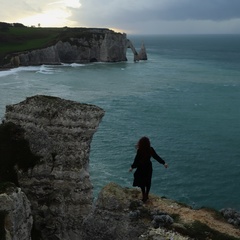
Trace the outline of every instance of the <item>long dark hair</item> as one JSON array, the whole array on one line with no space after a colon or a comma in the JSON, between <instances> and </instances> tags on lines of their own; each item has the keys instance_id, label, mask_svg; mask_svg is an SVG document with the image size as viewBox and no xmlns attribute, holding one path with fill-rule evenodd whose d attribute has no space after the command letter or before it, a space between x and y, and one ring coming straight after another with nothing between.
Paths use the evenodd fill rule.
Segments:
<instances>
[{"instance_id":1,"label":"long dark hair","mask_svg":"<svg viewBox=\"0 0 240 240\"><path fill-rule=\"evenodd\" d=\"M136 148L137 146L137 148L141 153L143 157L143 158L148 157L149 157L150 154L151 156L151 145L150 141L148 137L144 136L145 137L140 138L138 142Z\"/></svg>"}]
</instances>

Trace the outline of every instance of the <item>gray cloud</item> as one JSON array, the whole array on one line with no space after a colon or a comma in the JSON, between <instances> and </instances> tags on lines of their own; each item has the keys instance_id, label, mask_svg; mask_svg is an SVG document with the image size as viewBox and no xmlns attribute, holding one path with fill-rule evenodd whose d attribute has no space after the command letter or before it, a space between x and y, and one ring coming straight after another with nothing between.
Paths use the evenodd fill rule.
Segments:
<instances>
[{"instance_id":1,"label":"gray cloud","mask_svg":"<svg viewBox=\"0 0 240 240\"><path fill-rule=\"evenodd\" d=\"M7 21L13 22L17 22L18 19L26 16L40 13L43 11L44 7L46 7L49 2L50 1L44 0L38 0L40 1L34 0L25 0L21 1L17 0L7 0L1 2L0 17L0 21L4 21L9 22Z\"/></svg>"},{"instance_id":2,"label":"gray cloud","mask_svg":"<svg viewBox=\"0 0 240 240\"><path fill-rule=\"evenodd\" d=\"M159 8L159 9L154 8L152 12L150 11L154 17L159 19L168 20L189 20L187 19L196 20L212 20L217 21L228 20L236 18L240 18L240 0L200 0L202 1L194 0L183 0L181 1L177 1L164 9Z\"/></svg>"},{"instance_id":3,"label":"gray cloud","mask_svg":"<svg viewBox=\"0 0 240 240\"><path fill-rule=\"evenodd\" d=\"M75 23L75 26L98 27L104 27L122 29L127 32L148 32L158 30L160 33L165 32L172 32L181 30L187 32L188 28L190 32L197 28L202 32L209 32L213 31L224 32L229 32L229 28L233 32L240 32L238 25L240 20L240 0L100 0L79 0L82 6L79 8L63 7L71 13L68 19L70 23ZM67 2L68 0L13 0L1 2L0 17L0 21L8 21L8 19L19 19L29 15L43 12L54 8L57 4L50 4L56 2Z\"/></svg>"},{"instance_id":4,"label":"gray cloud","mask_svg":"<svg viewBox=\"0 0 240 240\"><path fill-rule=\"evenodd\" d=\"M104 0L101 1L97 0L81 0L82 6L83 7L78 10L73 11L72 20L76 21L80 24L87 26L96 26L100 27L111 26L111 27L129 29L140 24L145 25L148 23L163 21L225 21L240 18L240 0L147 0L110 0L112 1Z\"/></svg>"},{"instance_id":5,"label":"gray cloud","mask_svg":"<svg viewBox=\"0 0 240 240\"><path fill-rule=\"evenodd\" d=\"M163 20L185 20L189 19L196 20L224 20L236 18L240 18L240 0L167 0L169 1L163 0L141 0L135 1L127 0L110 0L112 1L104 0L101 1L97 0L82 0L82 8L79 12L79 18L83 17L91 21L91 18L98 19L109 19L110 16L113 21L115 20L119 21L120 19L124 20L125 19L137 20L142 19L147 20L152 20L156 19Z\"/></svg>"}]
</instances>

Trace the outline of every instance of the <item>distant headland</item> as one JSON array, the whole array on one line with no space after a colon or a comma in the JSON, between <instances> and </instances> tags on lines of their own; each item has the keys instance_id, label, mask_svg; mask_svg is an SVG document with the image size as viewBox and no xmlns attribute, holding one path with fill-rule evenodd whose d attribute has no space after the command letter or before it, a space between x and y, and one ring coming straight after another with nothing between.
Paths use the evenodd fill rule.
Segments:
<instances>
[{"instance_id":1,"label":"distant headland","mask_svg":"<svg viewBox=\"0 0 240 240\"><path fill-rule=\"evenodd\" d=\"M32 66L45 64L54 65L64 63L80 63L103 62L114 62L127 61L126 53L128 48L131 48L134 55L134 61L147 60L147 56L145 46L142 45L141 50L137 52L131 41L127 37L126 33L119 33L106 28L68 28L70 27L55 28L27 27L20 23L10 23L0 22L0 40L1 44L0 49L0 64L1 68L9 68L21 66Z\"/></svg>"}]
</instances>

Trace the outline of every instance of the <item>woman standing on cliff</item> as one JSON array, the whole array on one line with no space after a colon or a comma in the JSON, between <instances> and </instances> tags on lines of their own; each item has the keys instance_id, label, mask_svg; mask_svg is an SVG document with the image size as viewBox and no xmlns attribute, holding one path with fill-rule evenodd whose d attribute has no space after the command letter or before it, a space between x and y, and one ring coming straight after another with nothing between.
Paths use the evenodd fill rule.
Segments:
<instances>
[{"instance_id":1,"label":"woman standing on cliff","mask_svg":"<svg viewBox=\"0 0 240 240\"><path fill-rule=\"evenodd\" d=\"M136 172L135 170L134 177L133 186L137 186L141 188L142 194L142 201L145 202L148 200L148 195L151 187L152 171L152 163L150 159L152 157L160 163L164 165L165 168L169 167L168 166L165 162L155 151L153 147L151 147L150 140L146 137L142 137L138 142L136 148L137 146L137 153L135 157L134 161L129 170L130 172L135 168L136 168Z\"/></svg>"}]
</instances>

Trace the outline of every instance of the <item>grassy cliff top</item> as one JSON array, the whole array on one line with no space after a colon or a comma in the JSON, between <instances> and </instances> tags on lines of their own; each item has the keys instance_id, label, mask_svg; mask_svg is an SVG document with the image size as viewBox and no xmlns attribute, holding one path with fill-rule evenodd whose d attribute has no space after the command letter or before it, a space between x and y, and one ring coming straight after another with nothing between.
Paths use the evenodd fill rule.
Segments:
<instances>
[{"instance_id":1,"label":"grassy cliff top","mask_svg":"<svg viewBox=\"0 0 240 240\"><path fill-rule=\"evenodd\" d=\"M70 38L84 38L82 37L89 38L93 36L93 35L98 36L104 34L106 31L112 31L108 29L86 28L70 28L66 27L60 28L51 28L31 27L27 27L21 24L11 24L0 22L0 65L2 65L7 54L12 54L16 52L20 52L32 50L39 49L53 45L60 40L66 41Z\"/></svg>"}]
</instances>

